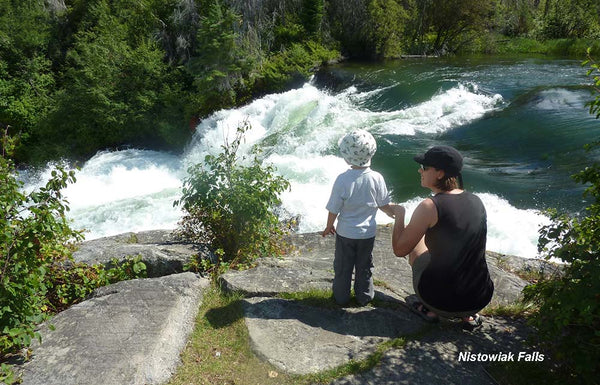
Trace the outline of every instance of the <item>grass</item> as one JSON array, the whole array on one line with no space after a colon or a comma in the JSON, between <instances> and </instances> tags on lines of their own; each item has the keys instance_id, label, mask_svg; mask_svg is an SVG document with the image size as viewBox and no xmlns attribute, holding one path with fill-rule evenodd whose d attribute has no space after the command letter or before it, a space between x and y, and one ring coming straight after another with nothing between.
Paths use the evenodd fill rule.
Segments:
<instances>
[{"instance_id":1,"label":"grass","mask_svg":"<svg viewBox=\"0 0 600 385\"><path fill-rule=\"evenodd\" d=\"M285 293L281 293L277 296L283 299L297 301L307 306L331 309L339 307L333 298L331 290L317 289L310 289L304 292Z\"/></svg>"},{"instance_id":2,"label":"grass","mask_svg":"<svg viewBox=\"0 0 600 385\"><path fill-rule=\"evenodd\" d=\"M534 305L530 303L522 302L517 302L512 304L506 305L501 305L489 306L480 312L482 315L493 316L497 316L515 318L525 318L532 314L536 309Z\"/></svg>"},{"instance_id":3,"label":"grass","mask_svg":"<svg viewBox=\"0 0 600 385\"><path fill-rule=\"evenodd\" d=\"M182 364L170 381L169 385L208 384L279 384L286 383L293 384L291 377L283 373L279 373L276 368L258 359L251 351L248 333L243 317L241 302L242 296L238 294L227 295L214 287L204 293L203 303L197 316L195 329L192 334L186 347L182 353Z\"/></svg>"},{"instance_id":4,"label":"grass","mask_svg":"<svg viewBox=\"0 0 600 385\"><path fill-rule=\"evenodd\" d=\"M243 294L227 294L214 286L205 292L202 305L196 320L196 325L187 345L181 355L182 363L168 385L230 384L293 385L327 384L337 378L370 370L378 364L387 350L404 346L407 340L417 338L417 336L397 338L380 344L374 353L365 359L358 361L351 361L344 365L319 373L307 375L292 375L280 372L277 368L261 360L252 352L249 340L249 335L244 321L242 305ZM315 289L299 293L283 293L278 296L284 299L299 301L306 305L324 308L337 308L338 306L332 298L332 291Z\"/></svg>"},{"instance_id":5,"label":"grass","mask_svg":"<svg viewBox=\"0 0 600 385\"><path fill-rule=\"evenodd\" d=\"M491 34L487 35L484 34L476 39L470 47L465 50L474 53L499 54L535 54L584 59L586 56L587 47L591 47L592 56L596 56L600 55L600 42L596 39L555 39L541 40L525 37L509 37L502 35Z\"/></svg>"}]
</instances>

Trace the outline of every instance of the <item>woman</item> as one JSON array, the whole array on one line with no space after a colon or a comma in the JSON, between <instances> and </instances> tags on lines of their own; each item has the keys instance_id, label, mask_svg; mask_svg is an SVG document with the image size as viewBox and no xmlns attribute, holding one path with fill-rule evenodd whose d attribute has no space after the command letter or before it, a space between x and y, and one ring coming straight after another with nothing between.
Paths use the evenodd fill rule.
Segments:
<instances>
[{"instance_id":1,"label":"woman","mask_svg":"<svg viewBox=\"0 0 600 385\"><path fill-rule=\"evenodd\" d=\"M477 313L490 302L494 290L485 259L485 253L487 229L485 208L478 197L463 190L461 173L462 165L462 155L455 149L448 146L436 146L413 159L420 164L421 185L430 189L435 195L421 202L415 210L408 225L404 226L405 210L403 206L393 206L395 221L392 244L395 255L401 257L409 255L409 261L413 271L413 285L420 302L411 303L411 309L427 321L434 322L439 320L439 315L448 318L461 317L466 327L473 328L481 325L482 319Z\"/></svg>"}]
</instances>

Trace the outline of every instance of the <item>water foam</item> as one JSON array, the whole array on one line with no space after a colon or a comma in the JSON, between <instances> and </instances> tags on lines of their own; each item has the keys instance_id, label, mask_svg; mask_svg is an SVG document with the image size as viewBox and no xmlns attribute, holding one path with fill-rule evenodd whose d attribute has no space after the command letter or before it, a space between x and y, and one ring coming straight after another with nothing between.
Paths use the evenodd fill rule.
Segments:
<instances>
[{"instance_id":1,"label":"water foam","mask_svg":"<svg viewBox=\"0 0 600 385\"><path fill-rule=\"evenodd\" d=\"M290 181L291 189L282 195L284 213L300 217L299 232L311 232L323 230L327 214L325 207L334 178L348 167L337 154L337 142L346 133L355 128L367 129L377 137L383 134L412 135L418 132L439 132L478 118L498 105L501 100L499 96L480 95L473 87L459 86L437 95L427 102L402 110L391 112L372 112L358 106L374 92L362 93L352 86L340 94L334 96L307 83L304 87L279 94L268 95L241 108L219 111L200 123L194 138L182 157L160 152L132 150L100 153L88 161L77 174L78 182L68 187L65 193L72 209L69 215L74 220L74 228L88 228L87 239L127 232L160 228L173 229L182 215L181 209L172 206L178 197L188 166L203 162L205 155L218 153L225 141L231 141L238 126L245 121L251 126L239 151L243 155L249 155L253 146L261 146L263 161L276 167L278 172ZM539 215L526 210L517 210L501 198L485 193L483 199L489 214L489 248L496 251L531 257L534 253ZM415 198L405 203L410 214L422 198ZM378 213L378 223L392 222L384 213ZM30 182L27 188L33 188L37 182ZM515 218L519 218L521 224L515 224Z\"/></svg>"},{"instance_id":2,"label":"water foam","mask_svg":"<svg viewBox=\"0 0 600 385\"><path fill-rule=\"evenodd\" d=\"M381 121L374 125L375 130L381 134L406 135L414 135L418 132L432 134L443 132L455 127L463 125L480 118L486 113L499 107L503 102L501 95L487 95L479 93L475 85L467 86L460 84L456 87L438 94L428 101L410 108L393 112L381 113Z\"/></svg>"},{"instance_id":3,"label":"water foam","mask_svg":"<svg viewBox=\"0 0 600 385\"><path fill-rule=\"evenodd\" d=\"M101 152L86 162L80 170L75 170L77 182L69 185L62 191L70 209L68 215L73 223L73 228L86 231L86 240L133 231L139 231L155 229L173 229L182 215L181 210L173 207L173 201L179 197L184 176L180 159L173 155L161 152L141 150L124 150L111 152ZM30 191L43 185L49 178L54 165L50 164L40 175L23 175L26 181L25 190Z\"/></svg>"},{"instance_id":4,"label":"water foam","mask_svg":"<svg viewBox=\"0 0 600 385\"><path fill-rule=\"evenodd\" d=\"M533 105L536 109L547 111L561 111L567 108L572 109L583 110L586 102L589 97L589 95L581 91L577 91L561 88L554 88L540 91Z\"/></svg>"}]
</instances>

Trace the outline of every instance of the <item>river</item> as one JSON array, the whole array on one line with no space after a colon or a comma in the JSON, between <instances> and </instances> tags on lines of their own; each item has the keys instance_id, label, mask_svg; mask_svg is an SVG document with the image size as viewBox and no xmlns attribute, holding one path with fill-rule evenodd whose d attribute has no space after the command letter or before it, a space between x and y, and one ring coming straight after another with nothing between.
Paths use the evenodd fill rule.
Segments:
<instances>
[{"instance_id":1,"label":"river","mask_svg":"<svg viewBox=\"0 0 600 385\"><path fill-rule=\"evenodd\" d=\"M594 97L586 85L591 83L579 61L528 57L464 57L445 59L414 59L381 63L344 63L323 70L300 88L260 98L241 108L219 111L199 123L193 139L182 154L133 149L98 153L77 171L77 182L65 190L74 227L87 230L85 238L90 239L130 231L175 227L182 214L173 203L178 197L189 166L203 160L207 153L217 153L226 138L231 138L241 121L248 121L252 126L241 149L241 153L248 153L253 146L262 146L264 162L272 164L291 182L291 190L282 195L285 215L300 216L299 232L322 231L326 218L325 206L334 178L348 166L337 154L337 140L346 133L357 128L367 129L375 136L379 147L371 166L382 173L391 189L394 202L405 204L410 214L418 202L429 194L420 186L417 165L411 158L434 144L449 144L459 149L465 157L464 178L465 188L481 196L488 212L488 249L503 253L532 257L537 253L538 228L549 221L543 210L553 207L571 213L579 212L586 204L582 195L583 188L569 177L600 156L586 153L582 147L600 136L600 123L589 114L584 104ZM50 173L50 166L43 170L24 173L27 190L40 186ZM381 213L377 221L385 223L390 220Z\"/></svg>"}]
</instances>

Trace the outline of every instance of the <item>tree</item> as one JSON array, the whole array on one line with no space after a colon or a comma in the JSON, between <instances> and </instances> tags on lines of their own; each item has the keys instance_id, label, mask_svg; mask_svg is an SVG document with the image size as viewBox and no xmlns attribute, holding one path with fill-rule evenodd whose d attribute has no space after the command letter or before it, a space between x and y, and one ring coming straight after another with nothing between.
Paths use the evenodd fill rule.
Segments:
<instances>
[{"instance_id":1,"label":"tree","mask_svg":"<svg viewBox=\"0 0 600 385\"><path fill-rule=\"evenodd\" d=\"M220 0L213 0L208 7L206 14L200 18L200 26L197 33L197 49L187 66L188 71L194 76L194 85L198 91L197 98L194 103L202 116L218 108L233 106L236 101L236 90L240 90L244 85L243 74L252 66L244 58L243 52L237 43L238 36L235 31L235 25L241 22L240 17L229 8Z\"/></svg>"},{"instance_id":2,"label":"tree","mask_svg":"<svg viewBox=\"0 0 600 385\"><path fill-rule=\"evenodd\" d=\"M318 40L324 13L324 0L302 0L302 9L300 12L300 19L302 20L302 24L310 37L316 37Z\"/></svg>"},{"instance_id":3,"label":"tree","mask_svg":"<svg viewBox=\"0 0 600 385\"><path fill-rule=\"evenodd\" d=\"M51 38L50 30L53 23L50 14L44 7L43 2L32 0L25 0L21 2L16 2L8 0L0 0L0 128L4 129L10 126L12 134L21 133L25 142L33 128L43 117L51 104L51 97L55 84L55 77L51 70L51 63L47 56L47 47Z\"/></svg>"},{"instance_id":4,"label":"tree","mask_svg":"<svg viewBox=\"0 0 600 385\"><path fill-rule=\"evenodd\" d=\"M370 55L366 30L368 23L367 0L338 0L330 2L327 8L328 18L334 38L338 40L342 47L342 53L351 57L367 57Z\"/></svg>"},{"instance_id":5,"label":"tree","mask_svg":"<svg viewBox=\"0 0 600 385\"><path fill-rule=\"evenodd\" d=\"M566 0L556 1L546 0L544 12L541 21L541 36L546 39L565 38L581 38L591 36L599 32L598 9L598 4L597 0Z\"/></svg>"},{"instance_id":6,"label":"tree","mask_svg":"<svg viewBox=\"0 0 600 385\"><path fill-rule=\"evenodd\" d=\"M483 31L486 26L486 22L489 18L493 9L491 1L467 0L448 0L450 1L436 2L434 6L427 7L425 20L427 20L428 30L432 32L435 37L433 41L431 49L436 53L455 52L469 39L469 33L477 31Z\"/></svg>"},{"instance_id":7,"label":"tree","mask_svg":"<svg viewBox=\"0 0 600 385\"><path fill-rule=\"evenodd\" d=\"M159 35L159 39L166 55L167 60L171 63L183 64L187 62L197 47L196 35L200 22L200 16L197 5L195 0L179 0L168 19L164 21L160 20L161 26Z\"/></svg>"},{"instance_id":8,"label":"tree","mask_svg":"<svg viewBox=\"0 0 600 385\"><path fill-rule=\"evenodd\" d=\"M495 20L498 28L503 35L510 36L525 36L533 29L535 16L536 16L538 0L505 0L497 3Z\"/></svg>"},{"instance_id":9,"label":"tree","mask_svg":"<svg viewBox=\"0 0 600 385\"><path fill-rule=\"evenodd\" d=\"M395 0L371 0L368 6L368 12L370 20L369 24L371 30L370 39L373 45L374 57L382 58L399 57L402 53L404 44L407 39L404 36L409 17L403 6Z\"/></svg>"},{"instance_id":10,"label":"tree","mask_svg":"<svg viewBox=\"0 0 600 385\"><path fill-rule=\"evenodd\" d=\"M115 5L105 0L99 0L84 17L81 23L87 25L86 29L75 34L73 47L68 51L62 82L63 86L55 95L56 104L37 134L38 143L46 143L46 152L54 146L55 150L48 156L88 157L100 149L113 148L123 145L153 146L154 148L167 147L171 142L180 145L185 134L186 125L181 108L171 102L177 97L179 105L185 98L172 94L178 92L178 78L172 75L163 59L165 54L151 37L149 16L142 13L138 15L135 10L127 8L127 4L136 2L125 1L121 8L112 9ZM54 144L46 138L55 138ZM174 108L179 118L172 113Z\"/></svg>"}]
</instances>

